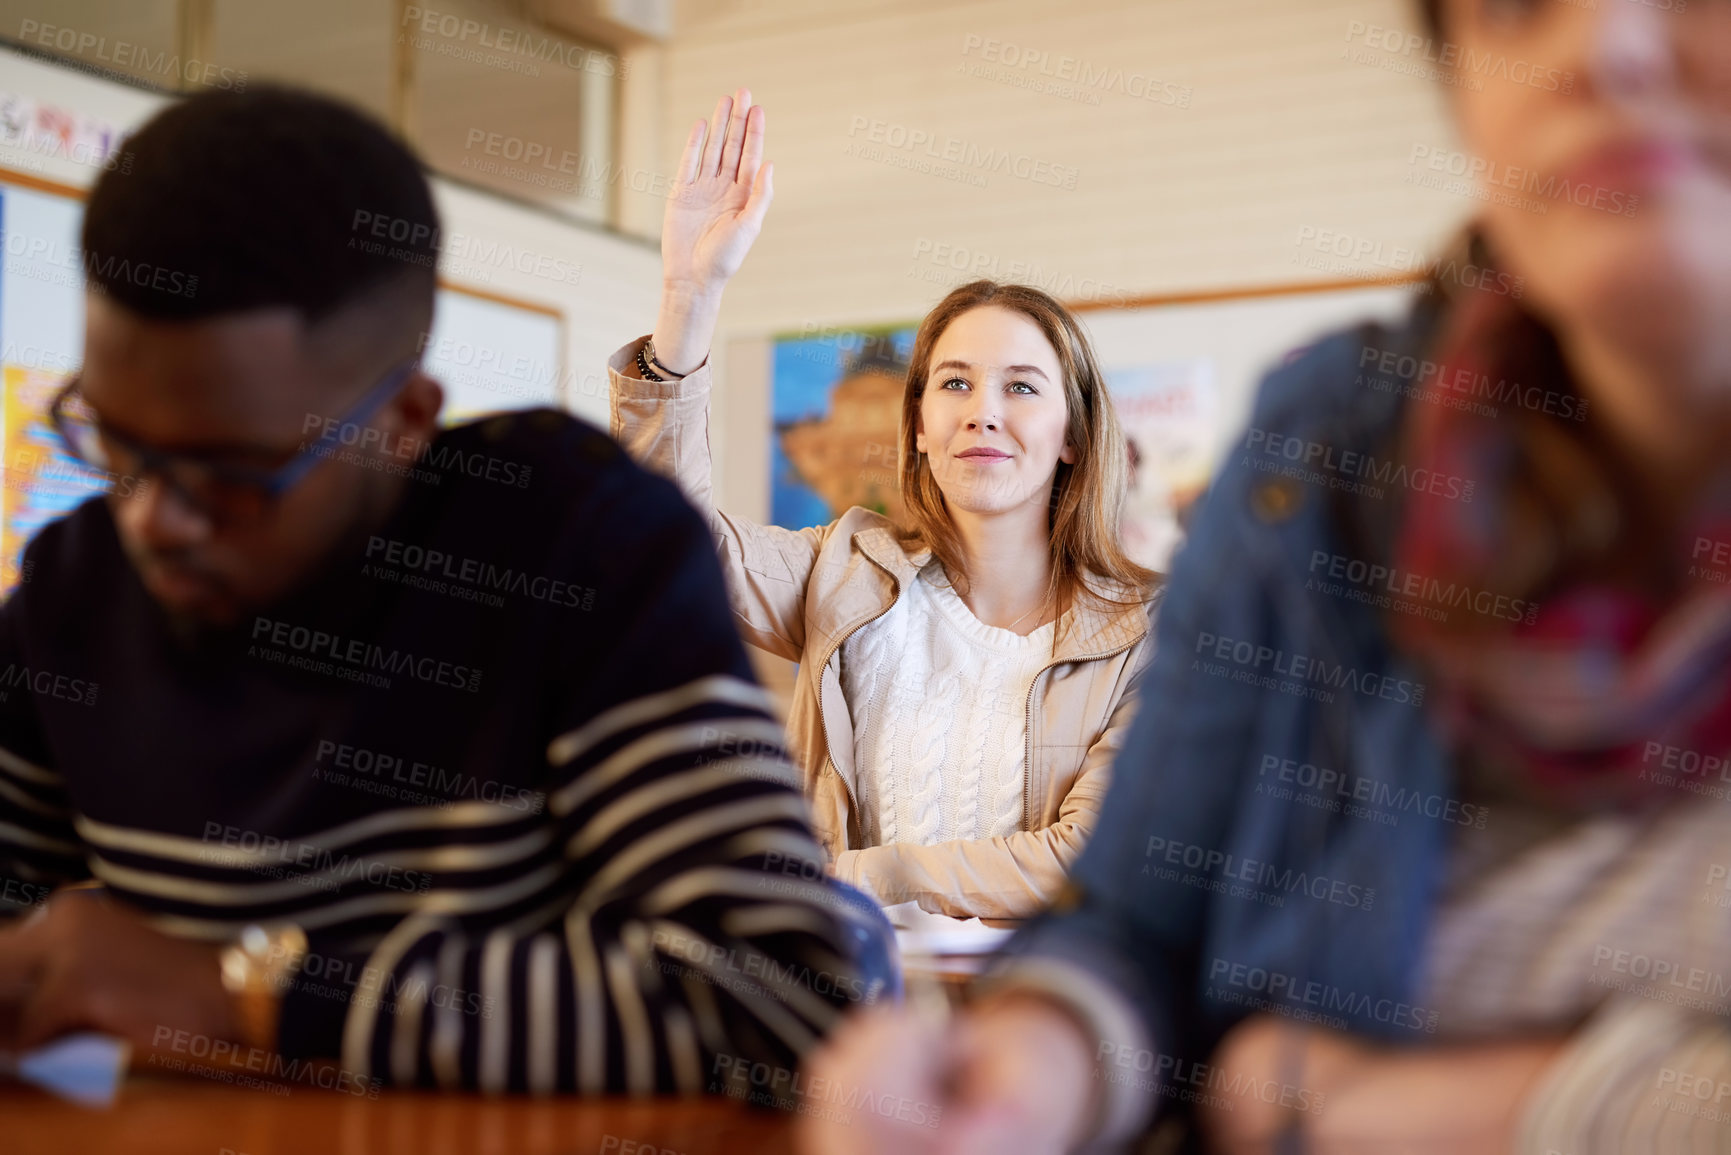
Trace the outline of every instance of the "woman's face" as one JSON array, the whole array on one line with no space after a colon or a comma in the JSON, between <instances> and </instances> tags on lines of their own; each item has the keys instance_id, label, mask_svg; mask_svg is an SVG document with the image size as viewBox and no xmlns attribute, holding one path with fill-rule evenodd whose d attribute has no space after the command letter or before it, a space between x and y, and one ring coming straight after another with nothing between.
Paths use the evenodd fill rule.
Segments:
<instances>
[{"instance_id":1,"label":"woman's face","mask_svg":"<svg viewBox=\"0 0 1731 1155\"><path fill-rule=\"evenodd\" d=\"M984 515L999 514L1027 506L1046 508L1058 462L1075 462L1075 449L1066 442L1068 413L1058 355L1037 325L1022 313L994 306L981 306L958 315L935 342L920 404L915 439L950 507Z\"/></svg>"},{"instance_id":2,"label":"woman's face","mask_svg":"<svg viewBox=\"0 0 1731 1155\"><path fill-rule=\"evenodd\" d=\"M1525 281L1533 305L1556 324L1622 333L1622 341L1685 342L1724 330L1731 301L1731 0L1446 0L1446 33L1455 73L1449 90L1465 142L1489 195L1482 216L1500 260Z\"/></svg>"}]
</instances>

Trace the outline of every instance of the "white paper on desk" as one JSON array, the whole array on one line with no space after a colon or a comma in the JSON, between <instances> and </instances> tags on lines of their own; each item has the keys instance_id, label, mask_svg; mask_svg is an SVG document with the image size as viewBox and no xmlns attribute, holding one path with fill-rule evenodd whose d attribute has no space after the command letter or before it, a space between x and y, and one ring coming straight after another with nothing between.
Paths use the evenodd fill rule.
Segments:
<instances>
[{"instance_id":1,"label":"white paper on desk","mask_svg":"<svg viewBox=\"0 0 1731 1155\"><path fill-rule=\"evenodd\" d=\"M66 1036L30 1051L15 1055L0 1055L0 1068L4 1073L66 1099L88 1106L105 1107L113 1102L127 1071L131 1046L122 1039L96 1033L79 1033Z\"/></svg>"},{"instance_id":2,"label":"white paper on desk","mask_svg":"<svg viewBox=\"0 0 1731 1155\"><path fill-rule=\"evenodd\" d=\"M1013 929L986 927L978 917L964 920L924 911L913 901L885 907L884 912L896 930L899 951L904 955L982 955L994 951L1013 934Z\"/></svg>"}]
</instances>

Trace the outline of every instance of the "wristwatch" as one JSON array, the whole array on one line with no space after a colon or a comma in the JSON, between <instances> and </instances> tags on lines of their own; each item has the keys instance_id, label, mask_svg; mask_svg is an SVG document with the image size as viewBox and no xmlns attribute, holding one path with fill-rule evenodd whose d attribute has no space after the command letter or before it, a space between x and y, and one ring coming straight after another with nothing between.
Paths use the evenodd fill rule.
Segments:
<instances>
[{"instance_id":1,"label":"wristwatch","mask_svg":"<svg viewBox=\"0 0 1731 1155\"><path fill-rule=\"evenodd\" d=\"M292 924L281 924L270 927L254 924L244 928L236 939L221 951L220 960L222 983L234 1002L245 1042L260 1049L271 1050L276 1046L282 998L300 968L308 948L307 938L301 928Z\"/></svg>"}]
</instances>

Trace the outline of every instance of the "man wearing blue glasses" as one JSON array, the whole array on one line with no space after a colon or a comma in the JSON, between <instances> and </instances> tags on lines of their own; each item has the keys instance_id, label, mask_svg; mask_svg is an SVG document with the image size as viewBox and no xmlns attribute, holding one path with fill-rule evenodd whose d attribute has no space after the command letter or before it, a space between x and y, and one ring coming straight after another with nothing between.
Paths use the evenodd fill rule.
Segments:
<instances>
[{"instance_id":1,"label":"man wearing blue glasses","mask_svg":"<svg viewBox=\"0 0 1731 1155\"><path fill-rule=\"evenodd\" d=\"M33 577L0 610L0 669L27 672L0 700L0 917L0 947L0 1052L89 1028L128 1038L155 1058L216 1057L246 1073L368 1092L382 1084L541 1091L712 1091L717 1064L789 1066L851 1004L877 998L854 964L861 935L830 888L774 723L733 629L708 534L671 485L642 472L594 428L545 409L439 431L440 387L416 362L432 313L438 225L429 189L412 155L381 129L338 103L266 88L196 96L160 114L129 141L130 171L105 173L90 198L81 246L90 287L83 368L54 401L50 418L67 452L108 479L110 491L40 532L27 551Z\"/></svg>"}]
</instances>

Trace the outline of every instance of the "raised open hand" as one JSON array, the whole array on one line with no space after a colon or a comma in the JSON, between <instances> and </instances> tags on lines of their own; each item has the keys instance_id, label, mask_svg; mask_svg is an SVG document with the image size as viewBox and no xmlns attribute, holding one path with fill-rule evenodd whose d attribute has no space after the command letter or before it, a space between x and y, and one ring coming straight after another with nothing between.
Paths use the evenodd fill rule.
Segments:
<instances>
[{"instance_id":1,"label":"raised open hand","mask_svg":"<svg viewBox=\"0 0 1731 1155\"><path fill-rule=\"evenodd\" d=\"M773 195L772 166L762 165L765 117L762 107L752 107L750 92L744 88L718 102L712 124L699 120L689 133L673 194L669 198L662 227L663 282L696 294L715 295L738 270L759 232Z\"/></svg>"}]
</instances>

